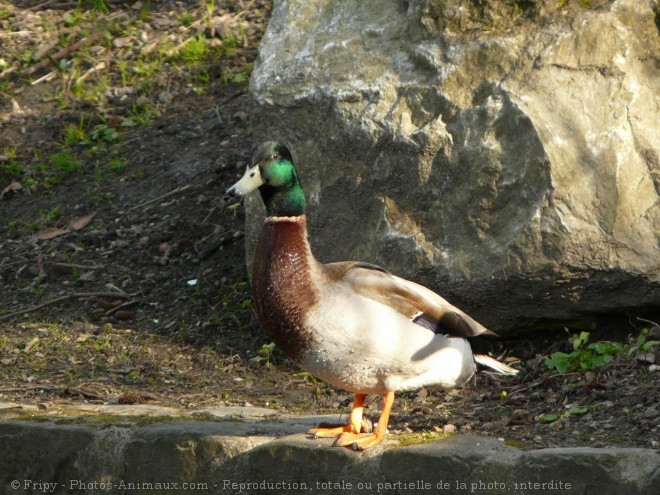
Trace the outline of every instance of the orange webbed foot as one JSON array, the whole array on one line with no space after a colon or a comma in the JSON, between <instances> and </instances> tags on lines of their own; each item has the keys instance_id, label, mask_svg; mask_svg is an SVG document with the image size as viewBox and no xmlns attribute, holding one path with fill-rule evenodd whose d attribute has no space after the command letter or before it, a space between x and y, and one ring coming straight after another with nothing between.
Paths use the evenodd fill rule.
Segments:
<instances>
[{"instance_id":1,"label":"orange webbed foot","mask_svg":"<svg viewBox=\"0 0 660 495\"><path fill-rule=\"evenodd\" d=\"M375 433L353 433L347 432L341 434L332 446L346 447L356 451L363 450L374 446L382 442L384 435L380 436Z\"/></svg>"},{"instance_id":2,"label":"orange webbed foot","mask_svg":"<svg viewBox=\"0 0 660 495\"><path fill-rule=\"evenodd\" d=\"M382 407L382 411L377 425L373 433L363 434L348 432L341 434L334 444L335 446L348 447L354 450L363 450L377 445L382 442L385 437L390 413L394 399L394 392L388 392L383 396Z\"/></svg>"},{"instance_id":3,"label":"orange webbed foot","mask_svg":"<svg viewBox=\"0 0 660 495\"><path fill-rule=\"evenodd\" d=\"M313 435L314 438L329 438L338 437L345 433L354 433L351 424L344 426L333 427L327 428L319 427L321 428L313 428L307 431L307 433Z\"/></svg>"},{"instance_id":4,"label":"orange webbed foot","mask_svg":"<svg viewBox=\"0 0 660 495\"><path fill-rule=\"evenodd\" d=\"M385 436L389 419L390 412L394 401L394 392L388 392L383 396L382 407L382 411L377 425L373 433L360 433L357 425L361 425L362 419L362 412L365 395L357 394L350 420L348 425L334 428L316 428L307 432L319 437L330 437L339 436L332 446L337 446L350 448L354 450L364 450L374 446L382 442Z\"/></svg>"},{"instance_id":5,"label":"orange webbed foot","mask_svg":"<svg viewBox=\"0 0 660 495\"><path fill-rule=\"evenodd\" d=\"M337 437L345 433L351 433L358 434L362 426L363 405L366 396L363 394L356 394L348 425L328 428L311 428L307 433L312 435L316 438L328 438Z\"/></svg>"}]
</instances>

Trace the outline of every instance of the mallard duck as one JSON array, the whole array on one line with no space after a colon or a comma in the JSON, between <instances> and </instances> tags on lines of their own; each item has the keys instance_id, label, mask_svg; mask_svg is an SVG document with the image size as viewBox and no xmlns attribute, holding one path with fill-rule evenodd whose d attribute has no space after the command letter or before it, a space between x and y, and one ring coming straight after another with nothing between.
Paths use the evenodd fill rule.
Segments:
<instances>
[{"instance_id":1,"label":"mallard duck","mask_svg":"<svg viewBox=\"0 0 660 495\"><path fill-rule=\"evenodd\" d=\"M242 197L258 189L268 213L257 242L252 277L255 310L261 326L278 347L293 361L314 376L356 394L348 425L334 428L316 428L309 431L314 437L338 437L333 445L362 450L380 443L385 435L395 392L427 387L449 389L462 385L475 373L478 364L502 374L513 375L516 370L486 355L473 353L469 340L473 336L496 335L432 291L420 285L393 275L383 268L369 263L350 261L323 264L314 257L308 241L305 210L305 198L291 152L286 146L273 142L253 146L245 175L226 192ZM360 433L366 394L383 394L381 414L373 433Z\"/></svg>"}]
</instances>

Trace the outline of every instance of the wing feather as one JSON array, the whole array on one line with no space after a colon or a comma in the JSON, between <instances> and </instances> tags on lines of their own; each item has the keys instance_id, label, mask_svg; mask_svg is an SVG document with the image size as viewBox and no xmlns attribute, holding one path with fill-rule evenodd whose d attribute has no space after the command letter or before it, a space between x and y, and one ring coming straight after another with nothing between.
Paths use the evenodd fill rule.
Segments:
<instances>
[{"instance_id":1,"label":"wing feather","mask_svg":"<svg viewBox=\"0 0 660 495\"><path fill-rule=\"evenodd\" d=\"M359 294L387 305L414 321L436 332L461 337L473 337L479 335L496 335L462 311L431 290L418 284L393 275L386 270L378 266L359 262L342 262L323 265L327 276L337 283L348 285L351 290Z\"/></svg>"}]
</instances>

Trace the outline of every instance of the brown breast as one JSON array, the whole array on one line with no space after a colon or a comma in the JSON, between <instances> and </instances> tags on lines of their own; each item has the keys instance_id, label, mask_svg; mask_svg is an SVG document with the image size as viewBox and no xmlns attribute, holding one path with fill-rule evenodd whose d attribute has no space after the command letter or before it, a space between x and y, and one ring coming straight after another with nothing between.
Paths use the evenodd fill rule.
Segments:
<instances>
[{"instance_id":1,"label":"brown breast","mask_svg":"<svg viewBox=\"0 0 660 495\"><path fill-rule=\"evenodd\" d=\"M293 361L299 363L309 346L312 334L303 327L308 314L318 303L319 295L311 276L312 264L316 263L311 252L307 237L305 215L298 217L270 217L265 221L258 240L253 268L253 287L256 312L261 326L278 347Z\"/></svg>"}]
</instances>

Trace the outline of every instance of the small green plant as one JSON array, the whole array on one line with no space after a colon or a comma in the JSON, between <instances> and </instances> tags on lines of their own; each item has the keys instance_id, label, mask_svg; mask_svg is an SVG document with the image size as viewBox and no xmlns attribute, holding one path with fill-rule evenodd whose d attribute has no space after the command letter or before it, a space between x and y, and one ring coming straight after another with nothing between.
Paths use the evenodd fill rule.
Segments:
<instances>
[{"instance_id":1,"label":"small green plant","mask_svg":"<svg viewBox=\"0 0 660 495\"><path fill-rule=\"evenodd\" d=\"M90 146L92 153L97 153L105 150L105 144L113 144L117 142L119 138L119 134L116 129L109 127L106 123L95 125L89 134L86 130L86 126L82 116L79 124L73 125L66 125L64 129L64 139L63 144L66 146L73 146L77 145Z\"/></svg>"},{"instance_id":2,"label":"small green plant","mask_svg":"<svg viewBox=\"0 0 660 495\"><path fill-rule=\"evenodd\" d=\"M71 384L72 384L79 378L80 374L79 370L69 369L66 373L66 381Z\"/></svg>"},{"instance_id":3,"label":"small green plant","mask_svg":"<svg viewBox=\"0 0 660 495\"><path fill-rule=\"evenodd\" d=\"M33 61L34 57L34 53L28 50L22 53L14 53L9 50L7 51L12 54L20 63L24 65L28 65Z\"/></svg>"},{"instance_id":4,"label":"small green plant","mask_svg":"<svg viewBox=\"0 0 660 495\"><path fill-rule=\"evenodd\" d=\"M61 207L57 206L47 211L39 210L40 217L42 222L45 223L53 222L60 218L62 213Z\"/></svg>"},{"instance_id":5,"label":"small green plant","mask_svg":"<svg viewBox=\"0 0 660 495\"><path fill-rule=\"evenodd\" d=\"M234 217L237 217L238 215L238 210L240 206L240 203L236 203L234 204L229 206L225 208L224 212L230 213L234 215Z\"/></svg>"},{"instance_id":6,"label":"small green plant","mask_svg":"<svg viewBox=\"0 0 660 495\"><path fill-rule=\"evenodd\" d=\"M270 364L273 358L273 352L275 349L275 344L271 342L272 343L262 345L255 353L257 355L251 360L256 363L265 362L266 364Z\"/></svg>"},{"instance_id":7,"label":"small green plant","mask_svg":"<svg viewBox=\"0 0 660 495\"><path fill-rule=\"evenodd\" d=\"M552 423L556 421L560 418L560 414L550 413L545 413L538 416L537 420L542 423Z\"/></svg>"},{"instance_id":8,"label":"small green plant","mask_svg":"<svg viewBox=\"0 0 660 495\"><path fill-rule=\"evenodd\" d=\"M586 371L594 369L612 361L615 355L623 350L623 346L617 343L607 342L597 342L586 345L591 333L582 331L579 336L575 334L568 339L572 344L574 350L570 353L556 352L552 354L550 358L545 361L545 365L550 369L555 369L560 373L579 371Z\"/></svg>"},{"instance_id":9,"label":"small green plant","mask_svg":"<svg viewBox=\"0 0 660 495\"><path fill-rule=\"evenodd\" d=\"M39 276L36 280L35 284L30 286L29 289L30 294L31 294L35 297L37 301L40 301L43 294L43 288L41 284L41 276Z\"/></svg>"},{"instance_id":10,"label":"small green plant","mask_svg":"<svg viewBox=\"0 0 660 495\"><path fill-rule=\"evenodd\" d=\"M587 406L581 406L579 407L573 407L568 411L570 415L575 415L580 416L586 414L591 409Z\"/></svg>"},{"instance_id":11,"label":"small green plant","mask_svg":"<svg viewBox=\"0 0 660 495\"><path fill-rule=\"evenodd\" d=\"M538 416L537 420L542 423L552 423L563 418L569 418L571 415L576 416L580 416L585 414L592 409L588 406L577 406L571 408L567 411L563 413L544 413Z\"/></svg>"},{"instance_id":12,"label":"small green plant","mask_svg":"<svg viewBox=\"0 0 660 495\"><path fill-rule=\"evenodd\" d=\"M86 135L85 128L84 118L82 116L78 125L69 124L65 125L64 130L64 144L67 146L72 146L80 144L84 144L88 139Z\"/></svg>"},{"instance_id":13,"label":"small green plant","mask_svg":"<svg viewBox=\"0 0 660 495\"><path fill-rule=\"evenodd\" d=\"M135 125L147 125L151 124L156 117L158 117L158 111L154 106L146 105L139 107L134 102L130 110L128 110L128 114Z\"/></svg>"},{"instance_id":14,"label":"small green plant","mask_svg":"<svg viewBox=\"0 0 660 495\"><path fill-rule=\"evenodd\" d=\"M109 337L104 340L100 338L93 341L93 345L95 350L99 352L101 352L106 348L110 341L110 337Z\"/></svg>"},{"instance_id":15,"label":"small green plant","mask_svg":"<svg viewBox=\"0 0 660 495\"><path fill-rule=\"evenodd\" d=\"M141 9L140 12L140 17L143 22L145 22L149 21L150 12L151 4L151 0L146 0L143 4Z\"/></svg>"},{"instance_id":16,"label":"small green plant","mask_svg":"<svg viewBox=\"0 0 660 495\"><path fill-rule=\"evenodd\" d=\"M64 24L69 28L76 26L80 21L84 20L85 17L82 11L78 9L74 9L72 13L64 18Z\"/></svg>"},{"instance_id":17,"label":"small green plant","mask_svg":"<svg viewBox=\"0 0 660 495\"><path fill-rule=\"evenodd\" d=\"M206 89L205 89L209 84L211 82L211 78L209 74L205 69L199 73L193 76L193 88L196 93L202 95L205 93Z\"/></svg>"},{"instance_id":18,"label":"small green plant","mask_svg":"<svg viewBox=\"0 0 660 495\"><path fill-rule=\"evenodd\" d=\"M120 157L116 157L111 159L108 167L110 175L116 175L124 171L127 167L124 161Z\"/></svg>"},{"instance_id":19,"label":"small green plant","mask_svg":"<svg viewBox=\"0 0 660 495\"><path fill-rule=\"evenodd\" d=\"M4 20L9 18L12 14L12 12L8 7L4 6L3 6L1 7L0 8L0 20Z\"/></svg>"},{"instance_id":20,"label":"small green plant","mask_svg":"<svg viewBox=\"0 0 660 495\"><path fill-rule=\"evenodd\" d=\"M205 0L205 4L207 13L206 20L207 24L207 28L210 30L212 26L212 19L215 6L215 0Z\"/></svg>"},{"instance_id":21,"label":"small green plant","mask_svg":"<svg viewBox=\"0 0 660 495\"><path fill-rule=\"evenodd\" d=\"M185 12L180 16L179 21L182 26L186 27L190 25L194 21L194 17L191 13L187 12Z\"/></svg>"},{"instance_id":22,"label":"small green plant","mask_svg":"<svg viewBox=\"0 0 660 495\"><path fill-rule=\"evenodd\" d=\"M644 353L648 351L653 346L660 344L660 341L650 340L652 341L646 341L649 331L645 327L640 333L637 339L635 344L630 347L628 351L628 356L632 355L635 352L640 353Z\"/></svg>"},{"instance_id":23,"label":"small green plant","mask_svg":"<svg viewBox=\"0 0 660 495\"><path fill-rule=\"evenodd\" d=\"M2 164L2 168L12 176L19 176L23 174L23 170L21 166L16 162L17 150L15 147L4 147L3 151L4 159Z\"/></svg>"},{"instance_id":24,"label":"small green plant","mask_svg":"<svg viewBox=\"0 0 660 495\"><path fill-rule=\"evenodd\" d=\"M66 261L70 268L72 276L75 279L79 278L80 274L79 270L76 266L71 260L69 256L66 253L63 255Z\"/></svg>"},{"instance_id":25,"label":"small green plant","mask_svg":"<svg viewBox=\"0 0 660 495\"><path fill-rule=\"evenodd\" d=\"M195 75L194 77L194 81L199 84L206 85L208 85L211 81L211 77L208 72L209 71L203 70L202 71Z\"/></svg>"},{"instance_id":26,"label":"small green plant","mask_svg":"<svg viewBox=\"0 0 660 495\"><path fill-rule=\"evenodd\" d=\"M100 124L95 126L91 133L91 141L95 147L102 148L103 143L113 144L117 142L119 138L118 131L114 128L110 127L106 124Z\"/></svg>"},{"instance_id":27,"label":"small green plant","mask_svg":"<svg viewBox=\"0 0 660 495\"><path fill-rule=\"evenodd\" d=\"M63 151L63 152L52 154L50 156L51 161L56 168L64 172L68 173L72 173L83 169L83 165L78 158L73 155L67 151Z\"/></svg>"},{"instance_id":28,"label":"small green plant","mask_svg":"<svg viewBox=\"0 0 660 495\"><path fill-rule=\"evenodd\" d=\"M179 57L185 61L193 63L203 61L209 53L209 48L204 37L200 35L195 39L193 39L180 49Z\"/></svg>"},{"instance_id":29,"label":"small green plant","mask_svg":"<svg viewBox=\"0 0 660 495\"><path fill-rule=\"evenodd\" d=\"M103 13L107 12L108 8L104 0L91 0L92 6L93 9L98 12Z\"/></svg>"},{"instance_id":30,"label":"small green plant","mask_svg":"<svg viewBox=\"0 0 660 495\"><path fill-rule=\"evenodd\" d=\"M231 35L227 37L227 38L223 43L226 48L234 49L238 48L242 46L242 42L241 42L236 38L232 35ZM233 50L229 50L227 54L233 54Z\"/></svg>"}]
</instances>

